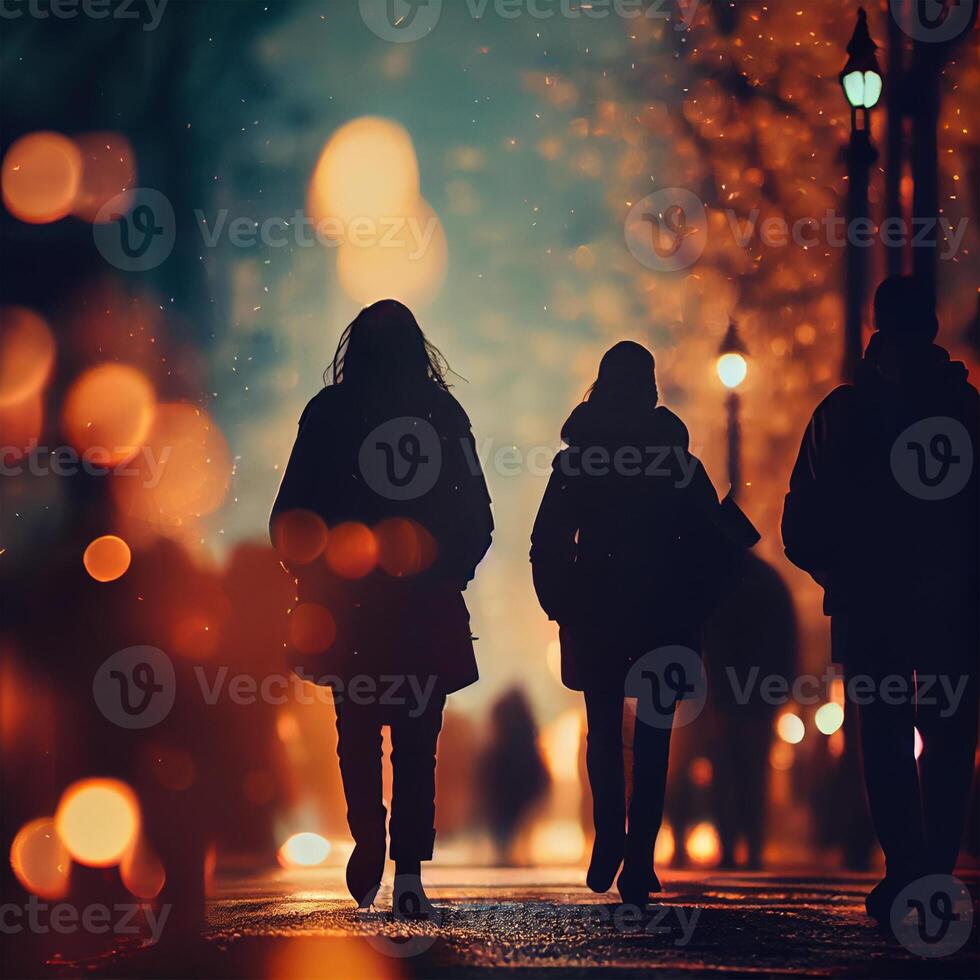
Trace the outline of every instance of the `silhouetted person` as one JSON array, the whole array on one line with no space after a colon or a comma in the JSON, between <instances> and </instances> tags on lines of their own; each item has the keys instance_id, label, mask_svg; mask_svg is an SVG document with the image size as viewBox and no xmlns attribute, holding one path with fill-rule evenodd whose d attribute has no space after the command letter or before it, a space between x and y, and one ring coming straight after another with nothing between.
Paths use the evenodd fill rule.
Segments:
<instances>
[{"instance_id":1,"label":"silhouetted person","mask_svg":"<svg viewBox=\"0 0 980 980\"><path fill-rule=\"evenodd\" d=\"M319 659L305 662L331 678L337 715L338 750L354 850L347 867L347 885L360 906L370 906L381 883L386 848L386 811L382 801L381 727L391 726L393 780L390 853L396 865L395 915L421 914L431 909L419 879L420 863L433 857L435 752L446 695L478 680L468 614L462 594L489 546L493 526L489 499L466 414L447 389L445 362L404 305L388 299L363 310L344 332L332 365L332 382L307 405L272 515L272 535L281 553L294 554L294 535L312 511L327 525L326 557L286 564L297 575L300 601L325 606L336 625L336 636Z\"/></svg>"},{"instance_id":2,"label":"silhouetted person","mask_svg":"<svg viewBox=\"0 0 980 980\"><path fill-rule=\"evenodd\" d=\"M741 582L708 619L704 633L704 649L713 726L711 761L715 817L721 842L721 866L730 868L736 865L736 849L739 839L746 841L748 867L761 868L768 794L769 752L777 708L760 695L758 684L754 685L747 699L739 697L739 690L748 690L749 672L757 669L759 679L773 674L791 682L797 667L797 623L792 597L777 570L751 551L747 556Z\"/></svg>"},{"instance_id":3,"label":"silhouetted person","mask_svg":"<svg viewBox=\"0 0 980 980\"><path fill-rule=\"evenodd\" d=\"M786 501L782 530L787 556L824 586L824 611L831 616L834 659L842 662L849 677L868 676L874 686L870 698L864 688L848 691L848 711L860 699L860 727L865 780L873 823L886 859L886 876L865 900L869 916L886 922L895 896L907 882L927 873L952 873L958 852L972 773L977 729L978 571L978 507L976 451L980 397L967 380L967 370L934 343L938 322L913 279L893 276L881 284L875 298L876 333L867 347L854 384L836 388L816 410L805 435ZM903 678L911 693L914 673L965 685L955 706L938 681L914 699L910 693L896 697L891 675ZM913 724L919 728L925 747L917 769L913 751Z\"/></svg>"},{"instance_id":4,"label":"silhouetted person","mask_svg":"<svg viewBox=\"0 0 980 980\"><path fill-rule=\"evenodd\" d=\"M513 841L530 813L547 791L549 779L537 742L537 730L527 697L521 690L514 688L495 702L491 714L491 732L489 741L479 761L479 777L477 783L483 817L490 831L500 859L505 863L509 863Z\"/></svg>"},{"instance_id":5,"label":"silhouetted person","mask_svg":"<svg viewBox=\"0 0 980 980\"><path fill-rule=\"evenodd\" d=\"M662 817L673 707L671 701L662 728L637 719L634 741L634 782L627 832L622 729L625 678L632 663L654 649L677 644L697 653L700 648L700 626L716 593L724 562L715 544L720 510L716 493L701 465L688 451L688 433L682 421L658 403L654 358L642 345L624 341L605 353L587 400L573 411L561 433L567 448L559 453L533 529L531 556L536 592L543 608L560 626L563 683L572 689L584 691L588 726L587 765L592 792L596 836L587 881L599 893L609 889L622 862L618 888L625 902L642 905L661 886L653 868L654 845Z\"/></svg>"}]
</instances>

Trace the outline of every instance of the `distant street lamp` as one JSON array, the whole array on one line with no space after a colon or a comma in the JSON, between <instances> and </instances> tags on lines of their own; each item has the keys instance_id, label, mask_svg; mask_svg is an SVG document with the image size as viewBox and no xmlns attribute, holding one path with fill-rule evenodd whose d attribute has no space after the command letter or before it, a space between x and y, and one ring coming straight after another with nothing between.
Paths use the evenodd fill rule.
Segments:
<instances>
[{"instance_id":1,"label":"distant street lamp","mask_svg":"<svg viewBox=\"0 0 980 980\"><path fill-rule=\"evenodd\" d=\"M846 285L843 375L845 380L853 380L862 355L862 329L864 306L867 293L867 245L859 245L855 240L856 223L868 224L868 193L871 168L879 156L871 142L870 113L880 99L883 85L881 69L876 54L877 46L869 34L866 12L862 7L859 11L856 27L847 48L848 60L840 76L840 82L851 111L851 137L846 159L848 168Z\"/></svg>"},{"instance_id":2,"label":"distant street lamp","mask_svg":"<svg viewBox=\"0 0 980 980\"><path fill-rule=\"evenodd\" d=\"M748 350L739 335L737 323L734 319L730 319L729 327L719 350L719 356L716 363L716 371L721 382L729 391L726 404L727 413L728 469L732 498L737 498L741 483L741 426L740 421L741 405L738 390L747 377L748 371Z\"/></svg>"}]
</instances>

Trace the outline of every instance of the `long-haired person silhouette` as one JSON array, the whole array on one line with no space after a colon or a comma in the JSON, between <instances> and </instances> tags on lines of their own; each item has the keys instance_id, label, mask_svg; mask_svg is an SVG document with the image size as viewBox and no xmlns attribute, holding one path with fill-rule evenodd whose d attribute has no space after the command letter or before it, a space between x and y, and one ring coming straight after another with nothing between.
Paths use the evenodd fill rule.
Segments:
<instances>
[{"instance_id":1,"label":"long-haired person silhouette","mask_svg":"<svg viewBox=\"0 0 980 980\"><path fill-rule=\"evenodd\" d=\"M386 811L382 801L381 728L391 726L393 776L390 854L396 865L394 908L396 915L427 914L431 909L420 880L420 863L431 859L434 839L435 752L446 696L478 680L467 609L462 594L490 545L493 525L488 494L466 413L448 390L446 361L426 338L410 310L395 300L384 300L364 309L343 333L324 388L307 405L272 514L270 528L274 544L298 583L298 606L292 611L294 651L305 671L333 689L338 735L338 752L354 848L347 869L347 885L360 906L372 905L381 882L386 852Z\"/></svg>"},{"instance_id":2,"label":"long-haired person silhouette","mask_svg":"<svg viewBox=\"0 0 980 980\"><path fill-rule=\"evenodd\" d=\"M586 401L575 409L561 431L566 448L559 453L533 529L531 556L535 586L542 607L560 626L562 680L568 688L584 691L588 726L587 760L596 836L587 881L594 892L608 891L622 863L617 885L624 902L645 906L650 893L661 890L653 865L654 846L662 819L674 701L668 704L664 724L653 724L639 710L635 729L633 789L627 821L622 730L625 686L632 667L654 651L686 648L697 667L701 624L721 592L736 549L725 549L721 508L713 486L698 460L690 454L687 427L659 402L653 354L639 344L623 341L606 352Z\"/></svg>"}]
</instances>

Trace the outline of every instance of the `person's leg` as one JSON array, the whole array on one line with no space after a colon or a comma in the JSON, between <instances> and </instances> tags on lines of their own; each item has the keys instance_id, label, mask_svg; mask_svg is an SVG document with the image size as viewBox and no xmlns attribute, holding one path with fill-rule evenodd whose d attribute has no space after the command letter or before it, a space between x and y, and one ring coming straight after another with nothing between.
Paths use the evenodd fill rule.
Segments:
<instances>
[{"instance_id":1,"label":"person's leg","mask_svg":"<svg viewBox=\"0 0 980 980\"><path fill-rule=\"evenodd\" d=\"M929 676L937 677L917 708L916 723L923 740L923 751L919 761L919 773L925 831L927 866L930 873L951 874L954 870L961 842L972 781L977 740L978 708L976 676L965 671L958 673L954 670L940 678L932 671Z\"/></svg>"},{"instance_id":2,"label":"person's leg","mask_svg":"<svg viewBox=\"0 0 980 980\"><path fill-rule=\"evenodd\" d=\"M433 911L420 881L421 862L432 859L435 834L435 779L437 742L442 725L445 696L437 695L422 709L414 705L400 710L391 722L393 780L390 854L396 865L394 909L396 915L411 916L426 914Z\"/></svg>"},{"instance_id":3,"label":"person's leg","mask_svg":"<svg viewBox=\"0 0 980 980\"><path fill-rule=\"evenodd\" d=\"M584 691L587 719L587 737L586 764L593 801L593 816L595 840L587 881L592 891L605 892L610 888L623 857L626 817L624 755L622 734L624 694L621 686L609 685Z\"/></svg>"},{"instance_id":4,"label":"person's leg","mask_svg":"<svg viewBox=\"0 0 980 980\"><path fill-rule=\"evenodd\" d=\"M342 702L335 704L338 739L337 749L347 809L347 822L356 845L347 865L347 882L350 892L360 906L369 906L373 901L383 874L386 846L386 812L382 799L382 745L380 720L374 707Z\"/></svg>"},{"instance_id":5,"label":"person's leg","mask_svg":"<svg viewBox=\"0 0 980 980\"><path fill-rule=\"evenodd\" d=\"M667 781L671 728L650 724L638 713L634 736L634 773L632 797L630 802L623 871L620 876L618 886L623 899L634 904L644 904L650 892L660 891L660 885L653 866L655 844L662 820Z\"/></svg>"}]
</instances>

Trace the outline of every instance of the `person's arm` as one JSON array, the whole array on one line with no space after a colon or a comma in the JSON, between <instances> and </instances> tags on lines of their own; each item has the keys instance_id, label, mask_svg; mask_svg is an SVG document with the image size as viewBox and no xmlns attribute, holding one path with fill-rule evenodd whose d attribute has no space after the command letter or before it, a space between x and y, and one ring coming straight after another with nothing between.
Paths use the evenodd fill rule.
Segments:
<instances>
[{"instance_id":1,"label":"person's arm","mask_svg":"<svg viewBox=\"0 0 980 980\"><path fill-rule=\"evenodd\" d=\"M789 491L786 496L781 526L785 554L792 563L806 571L820 584L826 587L834 564L834 543L836 539L834 513L835 488L833 484L838 467L832 455L835 440L829 436L842 396L835 392L816 409L807 427L791 477ZM837 389L842 393L851 389Z\"/></svg>"},{"instance_id":2,"label":"person's arm","mask_svg":"<svg viewBox=\"0 0 980 980\"><path fill-rule=\"evenodd\" d=\"M552 472L533 527L530 556L534 584L539 603L550 619L561 621L572 597L572 579L577 552L576 539L578 528L578 516L574 501L573 479L563 472L562 462L564 455L561 451L554 460Z\"/></svg>"},{"instance_id":3,"label":"person's arm","mask_svg":"<svg viewBox=\"0 0 980 980\"><path fill-rule=\"evenodd\" d=\"M318 468L324 452L315 416L316 410L315 404L312 400L307 406L300 419L297 436L270 515L269 530L272 543L288 571L298 578L301 570L290 563L282 552L280 537L277 531L277 523L284 514L294 511L318 512L323 503L319 498L319 487Z\"/></svg>"},{"instance_id":4,"label":"person's arm","mask_svg":"<svg viewBox=\"0 0 980 980\"><path fill-rule=\"evenodd\" d=\"M474 578L476 569L490 548L494 526L490 497L472 433L467 424L465 432L444 440L443 457L444 472L442 479L450 498L446 503L447 511L441 518L452 517L445 538L444 552L437 561L437 569L464 588Z\"/></svg>"}]
</instances>

